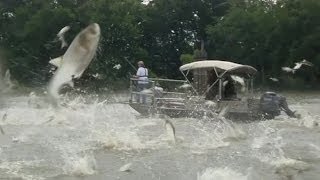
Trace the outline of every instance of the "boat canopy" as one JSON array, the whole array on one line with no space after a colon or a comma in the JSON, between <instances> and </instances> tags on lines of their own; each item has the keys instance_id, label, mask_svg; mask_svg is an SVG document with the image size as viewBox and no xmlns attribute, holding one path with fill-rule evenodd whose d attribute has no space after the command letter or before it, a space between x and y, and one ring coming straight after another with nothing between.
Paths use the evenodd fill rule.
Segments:
<instances>
[{"instance_id":1,"label":"boat canopy","mask_svg":"<svg viewBox=\"0 0 320 180\"><path fill-rule=\"evenodd\" d=\"M213 69L219 74L231 73L234 74L243 74L254 75L257 71L254 67L246 65L239 64L227 61L215 60L206 60L202 61L199 61L186 64L180 67L180 70L181 72L186 71L198 69Z\"/></svg>"}]
</instances>

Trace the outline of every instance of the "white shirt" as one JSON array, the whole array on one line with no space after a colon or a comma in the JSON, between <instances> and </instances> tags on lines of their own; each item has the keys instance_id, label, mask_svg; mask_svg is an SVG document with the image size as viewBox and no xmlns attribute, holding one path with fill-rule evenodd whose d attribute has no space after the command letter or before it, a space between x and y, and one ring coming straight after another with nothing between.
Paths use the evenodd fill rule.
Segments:
<instances>
[{"instance_id":1,"label":"white shirt","mask_svg":"<svg viewBox=\"0 0 320 180\"><path fill-rule=\"evenodd\" d=\"M137 71L138 80L139 80L138 83L139 84L148 84L148 69L143 67L139 67Z\"/></svg>"}]
</instances>

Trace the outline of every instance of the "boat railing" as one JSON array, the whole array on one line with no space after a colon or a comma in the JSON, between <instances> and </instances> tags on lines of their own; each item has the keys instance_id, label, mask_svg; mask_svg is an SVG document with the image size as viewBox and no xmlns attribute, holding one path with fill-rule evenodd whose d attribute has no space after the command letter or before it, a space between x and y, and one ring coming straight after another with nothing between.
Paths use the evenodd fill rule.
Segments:
<instances>
[{"instance_id":1,"label":"boat railing","mask_svg":"<svg viewBox=\"0 0 320 180\"><path fill-rule=\"evenodd\" d=\"M149 100L150 101L151 99L151 103L152 105L155 99L154 100L154 96L155 98L153 90L155 86L155 82L151 80L147 80L143 81L146 85L146 89L152 90L148 92L142 90L142 91L138 89L138 83L142 81L135 78L130 78L130 98L129 102L131 103L136 102L136 103L140 103L140 96L145 96L143 97ZM137 97L135 101L134 99L134 95L135 96Z\"/></svg>"},{"instance_id":2,"label":"boat railing","mask_svg":"<svg viewBox=\"0 0 320 180\"><path fill-rule=\"evenodd\" d=\"M162 85L167 85L168 87L164 89L162 93L165 96L163 97L157 97L157 99L162 99L164 100L168 98L179 98L184 97L188 94L184 92L180 92L175 88L167 88L170 87L175 87L179 85L179 84L181 85L187 83L189 83L185 80L168 79L158 78L151 78L149 79L155 82L155 86L159 86L162 87Z\"/></svg>"},{"instance_id":3,"label":"boat railing","mask_svg":"<svg viewBox=\"0 0 320 180\"><path fill-rule=\"evenodd\" d=\"M187 83L187 81L185 80L181 80L169 79L155 78L150 78L151 81L160 82L162 81L167 82L174 82L183 83Z\"/></svg>"},{"instance_id":4,"label":"boat railing","mask_svg":"<svg viewBox=\"0 0 320 180\"><path fill-rule=\"evenodd\" d=\"M131 78L130 81L130 103L140 103L141 105L140 99L142 95L143 97L147 99L146 104L147 105L151 105L155 107L161 103L162 104L168 102L181 102L187 97L187 93L185 92L180 92L176 90L178 89L173 87L180 85L178 84L183 84L188 82L184 80L167 79L155 78L150 78L148 79L146 84L148 84L146 89L141 91L141 89L139 90L137 86L138 85L138 81L142 81L135 78ZM162 85L166 85L169 87L163 87L162 89Z\"/></svg>"}]
</instances>

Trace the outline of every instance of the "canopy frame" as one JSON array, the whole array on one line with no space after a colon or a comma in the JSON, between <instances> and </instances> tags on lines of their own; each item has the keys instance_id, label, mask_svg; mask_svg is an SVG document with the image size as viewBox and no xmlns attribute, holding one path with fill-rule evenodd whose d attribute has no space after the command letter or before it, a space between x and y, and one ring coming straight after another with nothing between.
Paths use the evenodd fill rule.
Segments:
<instances>
[{"instance_id":1,"label":"canopy frame","mask_svg":"<svg viewBox=\"0 0 320 180\"><path fill-rule=\"evenodd\" d=\"M201 69L213 69L217 77L217 80L210 85L202 95L203 96L204 96L219 82L218 100L222 100L222 93L223 83L222 81L224 76L228 73L233 74L232 72L236 72L236 70L243 69L242 75L243 74L247 75L247 76L250 81L249 87L250 85L251 87L251 93L253 90L253 76L257 71L256 69L251 66L238 64L232 62L215 60L209 60L205 61L199 61L187 64L184 65L180 67L180 71L191 86L194 91L198 96L199 94L186 76L189 74L190 70ZM188 71L185 74L184 71ZM220 64L223 63L223 66ZM226 66L229 65L230 67ZM237 76L237 73L233 73L236 74ZM221 71L221 73L218 72Z\"/></svg>"}]
</instances>

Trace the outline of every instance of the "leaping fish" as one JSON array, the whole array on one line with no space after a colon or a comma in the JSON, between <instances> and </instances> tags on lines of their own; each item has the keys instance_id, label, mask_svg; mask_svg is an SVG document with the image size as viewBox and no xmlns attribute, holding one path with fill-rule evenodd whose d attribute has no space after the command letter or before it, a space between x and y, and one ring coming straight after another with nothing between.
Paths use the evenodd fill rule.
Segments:
<instances>
[{"instance_id":1,"label":"leaping fish","mask_svg":"<svg viewBox=\"0 0 320 180\"><path fill-rule=\"evenodd\" d=\"M59 97L59 91L63 85L68 84L72 86L73 84L73 79L80 78L83 73L86 69L92 60L95 55L98 45L100 37L100 26L95 23L90 25L80 32L74 39L66 51L64 55L55 59L50 60L49 63L55 65L58 69L50 80L48 88L48 92L50 96L57 100Z\"/></svg>"},{"instance_id":2,"label":"leaping fish","mask_svg":"<svg viewBox=\"0 0 320 180\"><path fill-rule=\"evenodd\" d=\"M271 77L269 79L275 82L279 82L279 79Z\"/></svg>"},{"instance_id":3,"label":"leaping fish","mask_svg":"<svg viewBox=\"0 0 320 180\"><path fill-rule=\"evenodd\" d=\"M304 65L307 66L312 67L313 65L312 63L304 59L302 61L298 62L296 62L294 67L293 68L287 67L282 67L282 70L289 73L292 72L293 74Z\"/></svg>"},{"instance_id":4,"label":"leaping fish","mask_svg":"<svg viewBox=\"0 0 320 180\"><path fill-rule=\"evenodd\" d=\"M290 72L295 73L295 70L289 67L282 67L282 69L281 67L282 71L290 73Z\"/></svg>"},{"instance_id":5,"label":"leaping fish","mask_svg":"<svg viewBox=\"0 0 320 180\"><path fill-rule=\"evenodd\" d=\"M121 68L121 64L117 64L112 68L118 70Z\"/></svg>"},{"instance_id":6,"label":"leaping fish","mask_svg":"<svg viewBox=\"0 0 320 180\"><path fill-rule=\"evenodd\" d=\"M304 59L302 61L298 62L295 63L295 67L292 69L296 70L300 69L302 66L303 65L312 67L310 66L312 66L314 65L310 62Z\"/></svg>"},{"instance_id":7,"label":"leaping fish","mask_svg":"<svg viewBox=\"0 0 320 180\"><path fill-rule=\"evenodd\" d=\"M165 124L165 126L168 138L170 138L170 139L175 145L176 140L175 133L175 128L173 124L170 120L166 119L165 122L164 126Z\"/></svg>"},{"instance_id":8,"label":"leaping fish","mask_svg":"<svg viewBox=\"0 0 320 180\"><path fill-rule=\"evenodd\" d=\"M234 81L239 83L240 85L244 87L245 85L244 79L242 77L234 75L231 75L231 77Z\"/></svg>"},{"instance_id":9,"label":"leaping fish","mask_svg":"<svg viewBox=\"0 0 320 180\"><path fill-rule=\"evenodd\" d=\"M130 172L131 170L132 163L127 163L129 164L126 164L119 168L119 171L122 172Z\"/></svg>"},{"instance_id":10,"label":"leaping fish","mask_svg":"<svg viewBox=\"0 0 320 180\"><path fill-rule=\"evenodd\" d=\"M241 85L241 91L244 92L245 92L245 83L244 78L240 77L241 76L231 75L231 77L233 80Z\"/></svg>"}]
</instances>

